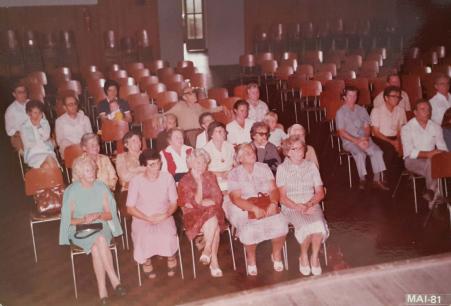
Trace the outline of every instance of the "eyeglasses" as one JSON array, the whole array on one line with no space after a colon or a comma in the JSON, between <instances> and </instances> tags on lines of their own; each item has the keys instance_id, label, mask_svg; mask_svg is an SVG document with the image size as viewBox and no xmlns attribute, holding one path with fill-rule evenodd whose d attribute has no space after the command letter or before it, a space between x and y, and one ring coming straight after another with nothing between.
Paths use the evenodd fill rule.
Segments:
<instances>
[{"instance_id":1,"label":"eyeglasses","mask_svg":"<svg viewBox=\"0 0 451 306\"><path fill-rule=\"evenodd\" d=\"M269 133L267 132L256 132L256 135L264 136L268 137Z\"/></svg>"},{"instance_id":2,"label":"eyeglasses","mask_svg":"<svg viewBox=\"0 0 451 306\"><path fill-rule=\"evenodd\" d=\"M395 98L400 100L403 98L401 96L395 95L388 95L388 97Z\"/></svg>"}]
</instances>

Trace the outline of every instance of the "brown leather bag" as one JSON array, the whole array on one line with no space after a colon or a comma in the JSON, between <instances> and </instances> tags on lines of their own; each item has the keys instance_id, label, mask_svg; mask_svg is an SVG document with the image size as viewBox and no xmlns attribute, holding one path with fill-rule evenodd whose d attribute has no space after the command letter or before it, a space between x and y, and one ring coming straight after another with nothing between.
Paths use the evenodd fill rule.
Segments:
<instances>
[{"instance_id":1,"label":"brown leather bag","mask_svg":"<svg viewBox=\"0 0 451 306\"><path fill-rule=\"evenodd\" d=\"M266 211L269 206L271 203L271 201L269 195L259 192L257 196L258 197L253 197L246 199L252 202L253 204ZM256 219L256 218L255 214L251 211L248 211L248 218L251 219Z\"/></svg>"},{"instance_id":2,"label":"brown leather bag","mask_svg":"<svg viewBox=\"0 0 451 306\"><path fill-rule=\"evenodd\" d=\"M64 189L64 185L58 185L51 188L44 189L37 191L35 195L34 194L34 198L36 205L36 211L41 215L47 216L56 215L62 212L61 211Z\"/></svg>"}]
</instances>

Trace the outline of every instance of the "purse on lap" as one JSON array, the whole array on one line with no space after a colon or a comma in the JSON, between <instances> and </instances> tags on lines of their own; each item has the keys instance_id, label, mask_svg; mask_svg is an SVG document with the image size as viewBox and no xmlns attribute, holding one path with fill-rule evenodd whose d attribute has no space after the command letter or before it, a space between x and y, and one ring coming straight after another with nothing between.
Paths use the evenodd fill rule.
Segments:
<instances>
[{"instance_id":1,"label":"purse on lap","mask_svg":"<svg viewBox=\"0 0 451 306\"><path fill-rule=\"evenodd\" d=\"M269 195L264 194L260 192L259 192L257 196L258 197L252 197L247 199L247 200L252 202L253 204L266 211L270 205L271 203L271 201ZM256 219L256 218L255 214L251 211L248 211L248 218L251 219Z\"/></svg>"},{"instance_id":2,"label":"purse on lap","mask_svg":"<svg viewBox=\"0 0 451 306\"><path fill-rule=\"evenodd\" d=\"M84 239L89 237L99 232L103 229L103 224L101 223L91 223L89 224L79 224L75 225L76 233L75 231L74 237L78 239Z\"/></svg>"}]
</instances>

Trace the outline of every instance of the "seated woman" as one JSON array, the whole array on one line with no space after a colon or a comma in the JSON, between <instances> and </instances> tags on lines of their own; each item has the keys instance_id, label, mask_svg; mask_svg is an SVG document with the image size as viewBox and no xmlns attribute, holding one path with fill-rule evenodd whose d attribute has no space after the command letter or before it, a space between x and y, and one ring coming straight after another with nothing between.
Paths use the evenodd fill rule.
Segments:
<instances>
[{"instance_id":1,"label":"seated woman","mask_svg":"<svg viewBox=\"0 0 451 306\"><path fill-rule=\"evenodd\" d=\"M160 152L162 161L162 171L168 172L173 175L176 182L178 182L188 171L188 167L186 162L187 158L191 153L193 149L192 147L184 145L184 137L183 130L178 128L174 128L168 131L168 141L169 145L165 149Z\"/></svg>"},{"instance_id":2,"label":"seated woman","mask_svg":"<svg viewBox=\"0 0 451 306\"><path fill-rule=\"evenodd\" d=\"M224 124L219 122L211 122L208 128L207 133L209 141L203 148L209 155L211 159L210 163L208 165L208 171L209 171L216 175L219 187L223 191L227 191L227 177L230 170L232 169L234 160L235 152L233 145L226 140L226 128Z\"/></svg>"},{"instance_id":3,"label":"seated woman","mask_svg":"<svg viewBox=\"0 0 451 306\"><path fill-rule=\"evenodd\" d=\"M306 134L305 129L302 125L298 124L294 124L289 128L288 129L288 137L291 136L297 135L302 138L300 139L305 143ZM307 144L306 148L305 159L310 161L313 162L319 169L319 164L316 153L313 147Z\"/></svg>"},{"instance_id":4,"label":"seated woman","mask_svg":"<svg viewBox=\"0 0 451 306\"><path fill-rule=\"evenodd\" d=\"M111 120L115 119L124 120L130 123L132 120L131 113L129 107L128 102L122 99L118 98L119 92L119 85L116 81L112 80L107 80L104 85L104 91L107 97L107 98L103 100L98 103L98 114L101 119L106 118Z\"/></svg>"},{"instance_id":5,"label":"seated woman","mask_svg":"<svg viewBox=\"0 0 451 306\"><path fill-rule=\"evenodd\" d=\"M252 125L250 132L252 140L252 143L251 143L257 154L257 161L267 164L270 168L275 175L278 165L282 162L280 156L276 146L268 141L269 131L269 127L263 122L257 122Z\"/></svg>"},{"instance_id":6,"label":"seated woman","mask_svg":"<svg viewBox=\"0 0 451 306\"><path fill-rule=\"evenodd\" d=\"M169 144L167 138L168 140L168 131L170 130L178 127L177 117L173 114L169 113L163 115L164 120L163 121L164 130L158 133L156 140L156 147L157 151L161 151L166 148Z\"/></svg>"},{"instance_id":7,"label":"seated woman","mask_svg":"<svg viewBox=\"0 0 451 306\"><path fill-rule=\"evenodd\" d=\"M116 237L122 234L121 226L116 213L116 204L112 195L107 186L96 179L96 164L92 159L86 156L82 156L74 161L73 167L73 171L80 179L67 187L64 193L60 227L59 240L60 245L74 244L81 248L88 254L92 252L92 258L101 304L107 304L107 299L108 295L105 276L108 275L112 286L117 294L121 296L126 294L124 287L122 287L114 269L112 257L109 246L113 235ZM76 224L90 224L92 223L102 223L102 230L95 234L86 238L76 238Z\"/></svg>"},{"instance_id":8,"label":"seated woman","mask_svg":"<svg viewBox=\"0 0 451 306\"><path fill-rule=\"evenodd\" d=\"M79 110L79 103L78 99L74 96L67 96L63 98L63 102L65 113L56 119L55 123L55 127L56 141L59 147L60 153L64 160L64 152L65 148L71 145L75 144L79 144L82 136L87 133L92 133L92 129L90 121L88 117L84 114L82 110Z\"/></svg>"},{"instance_id":9,"label":"seated woman","mask_svg":"<svg viewBox=\"0 0 451 306\"><path fill-rule=\"evenodd\" d=\"M283 163L279 166L276 177L276 181L280 194L280 201L282 205L282 214L286 217L287 221L293 225L295 229L295 236L300 245L299 271L304 275L318 275L322 272L318 256L319 250L322 242L328 237L329 233L327 225L321 208L319 204L324 197L324 192L323 185L317 166L312 162L304 159L306 147L304 142L300 136L291 136L282 143L283 150L286 158ZM312 251L309 263L308 252L311 245Z\"/></svg>"},{"instance_id":10,"label":"seated woman","mask_svg":"<svg viewBox=\"0 0 451 306\"><path fill-rule=\"evenodd\" d=\"M281 146L281 141L288 137L287 136L283 129L283 127L278 122L278 117L277 113L271 111L266 114L264 118L264 122L269 126L269 130L270 134L268 141L272 143L278 148Z\"/></svg>"},{"instance_id":11,"label":"seated woman","mask_svg":"<svg viewBox=\"0 0 451 306\"><path fill-rule=\"evenodd\" d=\"M84 152L82 156L86 156L90 158L97 163L97 179L101 181L107 185L110 189L110 190L114 191L116 186L117 181L117 177L116 172L108 156L100 154L100 148L97 135L93 133L87 133L82 136L81 142L81 146ZM74 173L73 178L74 181L79 179L76 173Z\"/></svg>"},{"instance_id":12,"label":"seated woman","mask_svg":"<svg viewBox=\"0 0 451 306\"><path fill-rule=\"evenodd\" d=\"M24 160L27 165L33 168L48 167L58 167L58 164L50 136L51 131L49 123L43 115L44 110L44 106L42 102L36 100L32 100L27 103L25 108L28 118L22 125L20 128L20 135L24 148Z\"/></svg>"},{"instance_id":13,"label":"seated woman","mask_svg":"<svg viewBox=\"0 0 451 306\"><path fill-rule=\"evenodd\" d=\"M257 275L256 257L255 254L257 244L266 240L272 240L272 258L274 270L279 272L283 270L283 263L281 259L281 251L288 229L287 224L282 214L278 213L278 191L275 185L274 177L269 167L263 163L256 162L256 155L253 147L249 144L244 144L239 146L236 157L239 164L229 172L228 179L229 196L231 201L224 200L223 208L227 218L230 222L237 230L237 234L240 240L245 245L247 260L247 274L253 276ZM256 205L250 198L256 197L261 193L269 195L270 203L265 210ZM248 215L249 211L255 215L255 219L250 219Z\"/></svg>"},{"instance_id":14,"label":"seated woman","mask_svg":"<svg viewBox=\"0 0 451 306\"><path fill-rule=\"evenodd\" d=\"M161 165L160 155L154 150L147 149L142 152L139 158L141 166L146 167L145 172L137 175L130 181L126 205L128 213L133 216L132 227L132 237L134 248L134 258L136 262L143 265L143 270L147 277L152 278L156 277L150 258L156 255L167 257L168 276L174 276L177 263L176 257L174 256L178 249L177 233L173 215L177 207L177 193L174 179L169 173L160 171Z\"/></svg>"},{"instance_id":15,"label":"seated woman","mask_svg":"<svg viewBox=\"0 0 451 306\"><path fill-rule=\"evenodd\" d=\"M444 114L442 122L443 136L444 139L448 149L448 151L451 151L451 108L448 108Z\"/></svg>"},{"instance_id":16,"label":"seated woman","mask_svg":"<svg viewBox=\"0 0 451 306\"><path fill-rule=\"evenodd\" d=\"M141 153L141 138L139 134L133 131L129 131L124 135L123 140L124 148L125 152L118 154L116 160L116 167L117 173L119 177L119 181L121 186L121 192L128 190L128 185L131 179L137 175L142 173L146 170L146 166L140 166L139 157Z\"/></svg>"},{"instance_id":17,"label":"seated woman","mask_svg":"<svg viewBox=\"0 0 451 306\"><path fill-rule=\"evenodd\" d=\"M224 214L222 208L222 193L218 185L215 175L207 170L207 166L210 160L208 153L202 149L195 149L187 158L188 167L191 169L180 181L178 187L178 192L179 196L178 203L183 212L183 221L186 233L189 240L193 240L196 236L202 233L205 239L205 246L202 254L199 261L205 265L210 264L210 272L212 277L221 277L223 274L219 266L217 256L220 238L220 231L225 227Z\"/></svg>"}]
</instances>

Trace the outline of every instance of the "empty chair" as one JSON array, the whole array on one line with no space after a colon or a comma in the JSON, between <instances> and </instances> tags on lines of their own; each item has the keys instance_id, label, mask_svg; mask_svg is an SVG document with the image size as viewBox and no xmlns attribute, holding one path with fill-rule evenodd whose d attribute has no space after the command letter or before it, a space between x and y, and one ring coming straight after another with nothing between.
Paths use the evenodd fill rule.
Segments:
<instances>
[{"instance_id":1,"label":"empty chair","mask_svg":"<svg viewBox=\"0 0 451 306\"><path fill-rule=\"evenodd\" d=\"M165 79L167 76L175 74L175 72L173 68L171 67L164 67L159 69L158 69L156 73L158 77L161 81Z\"/></svg>"},{"instance_id":2,"label":"empty chair","mask_svg":"<svg viewBox=\"0 0 451 306\"><path fill-rule=\"evenodd\" d=\"M294 71L296 71L298 66L298 62L297 59L283 59L279 61L279 65L280 67L284 66L288 66L293 68Z\"/></svg>"},{"instance_id":3,"label":"empty chair","mask_svg":"<svg viewBox=\"0 0 451 306\"><path fill-rule=\"evenodd\" d=\"M144 69L144 64L140 62L131 62L133 63L128 63L126 66L126 70L130 73L132 74L133 71L140 70Z\"/></svg>"},{"instance_id":4,"label":"empty chair","mask_svg":"<svg viewBox=\"0 0 451 306\"><path fill-rule=\"evenodd\" d=\"M172 82L166 83L167 89L167 90L171 91L175 91L180 96L184 95L183 94L184 89L190 85L187 82L183 81L174 81Z\"/></svg>"},{"instance_id":5,"label":"empty chair","mask_svg":"<svg viewBox=\"0 0 451 306\"><path fill-rule=\"evenodd\" d=\"M135 113L136 113L135 110L138 106L143 105L149 105L149 96L145 93L137 93L133 94L130 94L127 101L130 109Z\"/></svg>"},{"instance_id":6,"label":"empty chair","mask_svg":"<svg viewBox=\"0 0 451 306\"><path fill-rule=\"evenodd\" d=\"M336 77L337 73L337 65L334 63L323 63L315 66L315 71L316 73L321 72L330 72L332 75L332 77Z\"/></svg>"},{"instance_id":7,"label":"empty chair","mask_svg":"<svg viewBox=\"0 0 451 306\"><path fill-rule=\"evenodd\" d=\"M225 88L219 87L215 87L217 88L212 88L208 90L208 98L215 99L219 104L221 100L222 100L229 97L228 90Z\"/></svg>"},{"instance_id":8,"label":"empty chair","mask_svg":"<svg viewBox=\"0 0 451 306\"><path fill-rule=\"evenodd\" d=\"M155 101L158 107L164 111L167 111L175 105L178 101L178 93L174 91L167 91L157 94Z\"/></svg>"},{"instance_id":9,"label":"empty chair","mask_svg":"<svg viewBox=\"0 0 451 306\"><path fill-rule=\"evenodd\" d=\"M323 91L328 91L326 92L330 93L338 94L339 97L342 93L345 87L345 82L346 81L337 79L338 80L332 80L326 81L324 88L323 86Z\"/></svg>"},{"instance_id":10,"label":"empty chair","mask_svg":"<svg viewBox=\"0 0 451 306\"><path fill-rule=\"evenodd\" d=\"M135 108L134 115L134 123L142 124L145 121L152 118L155 114L158 114L158 108L156 105L152 104L140 104Z\"/></svg>"},{"instance_id":11,"label":"empty chair","mask_svg":"<svg viewBox=\"0 0 451 306\"><path fill-rule=\"evenodd\" d=\"M241 83L243 83L243 79L246 78L254 78L258 76L255 74L256 60L255 56L252 54L244 54L239 56L239 63L241 70L240 75L240 79Z\"/></svg>"},{"instance_id":12,"label":"empty chair","mask_svg":"<svg viewBox=\"0 0 451 306\"><path fill-rule=\"evenodd\" d=\"M144 69L134 70L130 73L133 78L138 82L140 82L141 78L145 77L149 77L150 76L150 72L149 69L145 68Z\"/></svg>"},{"instance_id":13,"label":"empty chair","mask_svg":"<svg viewBox=\"0 0 451 306\"><path fill-rule=\"evenodd\" d=\"M159 76L160 81L165 84L168 85L169 83L178 82L182 82L185 80L183 76L184 75L178 74L168 74L163 76L160 78Z\"/></svg>"},{"instance_id":14,"label":"empty chair","mask_svg":"<svg viewBox=\"0 0 451 306\"><path fill-rule=\"evenodd\" d=\"M214 109L218 107L217 101L214 99L206 98L208 99L201 99L196 102L204 108L207 109Z\"/></svg>"},{"instance_id":15,"label":"empty chair","mask_svg":"<svg viewBox=\"0 0 451 306\"><path fill-rule=\"evenodd\" d=\"M66 82L60 83L60 85L58 87L58 94L59 94L64 91L69 90L75 91L74 92L75 94L79 96L82 94L82 87L79 81L75 80L71 80Z\"/></svg>"},{"instance_id":16,"label":"empty chair","mask_svg":"<svg viewBox=\"0 0 451 306\"><path fill-rule=\"evenodd\" d=\"M343 70L349 70L358 71L362 65L363 60L361 55L349 55L345 57L342 67Z\"/></svg>"},{"instance_id":17,"label":"empty chair","mask_svg":"<svg viewBox=\"0 0 451 306\"><path fill-rule=\"evenodd\" d=\"M187 60L183 60L178 62L176 67L178 68L193 67L194 67L194 63L191 61Z\"/></svg>"},{"instance_id":18,"label":"empty chair","mask_svg":"<svg viewBox=\"0 0 451 306\"><path fill-rule=\"evenodd\" d=\"M337 72L337 79L346 80L355 79L356 77L356 72L353 70L344 70Z\"/></svg>"},{"instance_id":19,"label":"empty chair","mask_svg":"<svg viewBox=\"0 0 451 306\"><path fill-rule=\"evenodd\" d=\"M297 71L296 69L296 74L298 74L305 75L308 79L312 78L314 74L314 70L313 65L309 64L301 64L303 65L299 65Z\"/></svg>"},{"instance_id":20,"label":"empty chair","mask_svg":"<svg viewBox=\"0 0 451 306\"><path fill-rule=\"evenodd\" d=\"M373 100L378 94L384 90L386 86L387 80L385 77L378 77L380 78L375 78L371 80L371 96Z\"/></svg>"},{"instance_id":21,"label":"empty chair","mask_svg":"<svg viewBox=\"0 0 451 306\"><path fill-rule=\"evenodd\" d=\"M106 148L107 154L111 155L113 154L112 145L114 143L116 143L116 147L117 153L122 153L124 148L122 140L125 135L129 130L129 125L127 121L121 120L115 120L103 119L101 125L102 129L101 138L104 143Z\"/></svg>"},{"instance_id":22,"label":"empty chair","mask_svg":"<svg viewBox=\"0 0 451 306\"><path fill-rule=\"evenodd\" d=\"M157 84L152 84L148 85L145 89L146 92L152 100L154 102L158 94L167 90L166 85L162 83L155 83Z\"/></svg>"},{"instance_id":23,"label":"empty chair","mask_svg":"<svg viewBox=\"0 0 451 306\"><path fill-rule=\"evenodd\" d=\"M238 85L234 87L233 92L233 96L238 97L245 100L247 99L247 85Z\"/></svg>"},{"instance_id":24,"label":"empty chair","mask_svg":"<svg viewBox=\"0 0 451 306\"><path fill-rule=\"evenodd\" d=\"M127 78L128 76L128 74L126 70L112 70L114 71L110 71L109 75L110 79L115 80L119 80L121 78Z\"/></svg>"},{"instance_id":25,"label":"empty chair","mask_svg":"<svg viewBox=\"0 0 451 306\"><path fill-rule=\"evenodd\" d=\"M130 85L126 86L121 86L119 92L119 98L126 100L128 100L128 96L132 94L135 94L140 93L138 86L134 85Z\"/></svg>"},{"instance_id":26,"label":"empty chair","mask_svg":"<svg viewBox=\"0 0 451 306\"><path fill-rule=\"evenodd\" d=\"M308 50L310 51L306 51L302 58L301 62L304 64L309 64L313 66L316 65L321 64L323 61L323 52L320 50Z\"/></svg>"},{"instance_id":27,"label":"empty chair","mask_svg":"<svg viewBox=\"0 0 451 306\"><path fill-rule=\"evenodd\" d=\"M323 72L319 72L315 73L314 77L313 79L321 82L322 87L323 86L325 85L327 81L332 80L332 73L329 71L321 71Z\"/></svg>"},{"instance_id":28,"label":"empty chair","mask_svg":"<svg viewBox=\"0 0 451 306\"><path fill-rule=\"evenodd\" d=\"M158 77L153 75L148 75L150 76L145 76L140 78L139 81L139 86L141 90L142 91L144 92L149 85L154 84L158 84L159 82L159 81Z\"/></svg>"},{"instance_id":29,"label":"empty chair","mask_svg":"<svg viewBox=\"0 0 451 306\"><path fill-rule=\"evenodd\" d=\"M121 87L125 86L129 86L136 85L135 79L132 77L123 77L125 78L121 78L117 79L117 81Z\"/></svg>"},{"instance_id":30,"label":"empty chair","mask_svg":"<svg viewBox=\"0 0 451 306\"><path fill-rule=\"evenodd\" d=\"M310 133L310 122L309 113L314 111L316 120L317 118L317 112L322 111L319 107L319 97L322 91L322 86L320 81L314 80L308 80L300 82L300 89L302 97L304 97L306 102L305 105L307 106L304 110L307 114L307 129ZM313 104L309 108L309 103L313 98Z\"/></svg>"},{"instance_id":31,"label":"empty chair","mask_svg":"<svg viewBox=\"0 0 451 306\"><path fill-rule=\"evenodd\" d=\"M257 65L261 65L263 61L274 60L274 54L270 52L264 52L262 53L257 53L256 56L256 63Z\"/></svg>"},{"instance_id":32,"label":"empty chair","mask_svg":"<svg viewBox=\"0 0 451 306\"><path fill-rule=\"evenodd\" d=\"M233 107L234 105L237 101L243 99L240 97L229 97L220 101L219 104L223 106L229 110L233 110Z\"/></svg>"},{"instance_id":33,"label":"empty chair","mask_svg":"<svg viewBox=\"0 0 451 306\"><path fill-rule=\"evenodd\" d=\"M145 64L146 68L148 68L153 75L156 75L158 70L167 67L169 67L169 63L168 62L161 59L156 59Z\"/></svg>"},{"instance_id":34,"label":"empty chair","mask_svg":"<svg viewBox=\"0 0 451 306\"><path fill-rule=\"evenodd\" d=\"M376 78L378 73L379 73L379 64L377 60L366 60L362 62L362 65L359 71L359 76L362 77L372 78Z\"/></svg>"}]
</instances>

